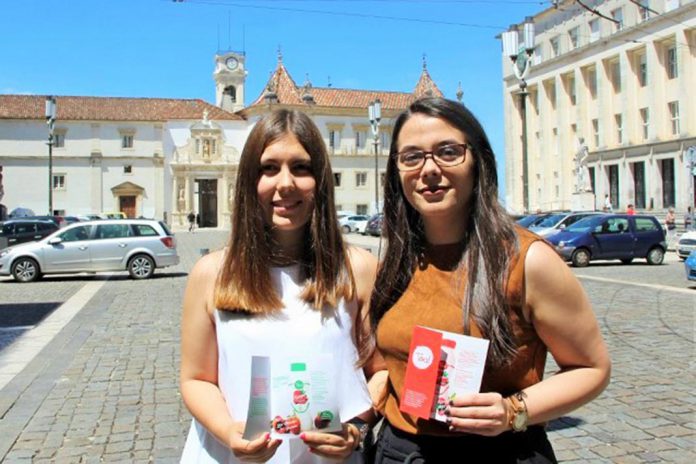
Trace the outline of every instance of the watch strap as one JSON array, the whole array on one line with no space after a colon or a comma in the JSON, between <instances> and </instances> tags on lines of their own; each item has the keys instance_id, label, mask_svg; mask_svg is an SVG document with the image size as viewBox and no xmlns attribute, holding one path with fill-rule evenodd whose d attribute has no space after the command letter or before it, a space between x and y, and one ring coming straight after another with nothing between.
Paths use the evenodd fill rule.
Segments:
<instances>
[{"instance_id":1,"label":"watch strap","mask_svg":"<svg viewBox=\"0 0 696 464\"><path fill-rule=\"evenodd\" d=\"M523 427L516 427L516 421L517 417L523 414L526 416L527 414L527 409L524 392L520 391L508 397L509 403L512 409L511 413L508 415L508 419L509 425L514 432L520 432L526 430L526 422Z\"/></svg>"},{"instance_id":2,"label":"watch strap","mask_svg":"<svg viewBox=\"0 0 696 464\"><path fill-rule=\"evenodd\" d=\"M362 419L356 417L351 419L346 423L353 425L358 430L359 434L359 439L358 446L354 449L357 451L363 451L366 447L366 443L370 433L371 427L369 423Z\"/></svg>"}]
</instances>

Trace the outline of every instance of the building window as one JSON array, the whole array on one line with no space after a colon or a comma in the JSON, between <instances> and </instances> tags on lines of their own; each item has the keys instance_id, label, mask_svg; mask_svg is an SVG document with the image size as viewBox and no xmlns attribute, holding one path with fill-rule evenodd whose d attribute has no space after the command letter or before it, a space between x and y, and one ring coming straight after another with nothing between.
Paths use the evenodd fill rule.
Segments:
<instances>
[{"instance_id":1,"label":"building window","mask_svg":"<svg viewBox=\"0 0 696 464\"><path fill-rule=\"evenodd\" d=\"M664 5L665 12L668 12L673 10L679 7L680 5L680 0L665 0L665 7Z\"/></svg>"},{"instance_id":2,"label":"building window","mask_svg":"<svg viewBox=\"0 0 696 464\"><path fill-rule=\"evenodd\" d=\"M339 172L335 172L333 173L334 177L334 186L336 187L340 187L341 185L341 173Z\"/></svg>"},{"instance_id":3,"label":"building window","mask_svg":"<svg viewBox=\"0 0 696 464\"><path fill-rule=\"evenodd\" d=\"M600 26L599 21L598 19L594 19L589 22L590 36L590 42L594 42L600 39Z\"/></svg>"},{"instance_id":4,"label":"building window","mask_svg":"<svg viewBox=\"0 0 696 464\"><path fill-rule=\"evenodd\" d=\"M386 180L386 172L380 172L380 186L383 187L384 187Z\"/></svg>"},{"instance_id":5,"label":"building window","mask_svg":"<svg viewBox=\"0 0 696 464\"><path fill-rule=\"evenodd\" d=\"M596 148L600 146L600 142L599 127L598 119L592 119L592 127L593 133L594 145Z\"/></svg>"},{"instance_id":6,"label":"building window","mask_svg":"<svg viewBox=\"0 0 696 464\"><path fill-rule=\"evenodd\" d=\"M555 127L553 128L552 129L552 149L554 150L558 150L558 129L559 128Z\"/></svg>"},{"instance_id":7,"label":"building window","mask_svg":"<svg viewBox=\"0 0 696 464\"><path fill-rule=\"evenodd\" d=\"M380 135L380 140L381 148L384 149L388 150L390 147L390 133L386 132L381 132Z\"/></svg>"},{"instance_id":8,"label":"building window","mask_svg":"<svg viewBox=\"0 0 696 464\"><path fill-rule=\"evenodd\" d=\"M647 57L645 53L641 53L638 57L638 75L639 83L641 87L645 87L648 81L647 64Z\"/></svg>"},{"instance_id":9,"label":"building window","mask_svg":"<svg viewBox=\"0 0 696 464\"><path fill-rule=\"evenodd\" d=\"M578 48L579 44L579 27L574 27L568 31L569 40L571 49L575 49Z\"/></svg>"},{"instance_id":10,"label":"building window","mask_svg":"<svg viewBox=\"0 0 696 464\"><path fill-rule=\"evenodd\" d=\"M551 54L551 58L559 56L560 52L560 40L558 36L557 36L550 39Z\"/></svg>"},{"instance_id":11,"label":"building window","mask_svg":"<svg viewBox=\"0 0 696 464\"><path fill-rule=\"evenodd\" d=\"M129 134L123 134L122 137L121 148L128 149L133 148L133 135Z\"/></svg>"},{"instance_id":12,"label":"building window","mask_svg":"<svg viewBox=\"0 0 696 464\"><path fill-rule=\"evenodd\" d=\"M56 148L64 148L65 138L65 133L63 132L55 132L53 138L53 147Z\"/></svg>"},{"instance_id":13,"label":"building window","mask_svg":"<svg viewBox=\"0 0 696 464\"><path fill-rule=\"evenodd\" d=\"M54 174L53 177L53 190L65 190L66 186L66 175L64 174Z\"/></svg>"},{"instance_id":14,"label":"building window","mask_svg":"<svg viewBox=\"0 0 696 464\"><path fill-rule=\"evenodd\" d=\"M570 99L570 101L572 105L576 105L577 103L577 97L576 90L575 79L572 75L568 80L568 88Z\"/></svg>"},{"instance_id":15,"label":"building window","mask_svg":"<svg viewBox=\"0 0 696 464\"><path fill-rule=\"evenodd\" d=\"M329 133L329 147L333 150L334 150L340 146L340 133L336 130L330 130Z\"/></svg>"},{"instance_id":16,"label":"building window","mask_svg":"<svg viewBox=\"0 0 696 464\"><path fill-rule=\"evenodd\" d=\"M355 140L356 148L359 149L364 149L366 145L366 132L362 131L358 131L356 132L355 133Z\"/></svg>"},{"instance_id":17,"label":"building window","mask_svg":"<svg viewBox=\"0 0 696 464\"><path fill-rule=\"evenodd\" d=\"M590 95L593 100L597 98L597 75L595 67L592 67L587 70L586 75L587 85Z\"/></svg>"},{"instance_id":18,"label":"building window","mask_svg":"<svg viewBox=\"0 0 696 464\"><path fill-rule=\"evenodd\" d=\"M356 213L359 215L367 215L368 213L368 205L364 204L360 204L356 205Z\"/></svg>"},{"instance_id":19,"label":"building window","mask_svg":"<svg viewBox=\"0 0 696 464\"><path fill-rule=\"evenodd\" d=\"M615 60L610 63L611 82L616 93L621 93L621 69L619 60Z\"/></svg>"},{"instance_id":20,"label":"building window","mask_svg":"<svg viewBox=\"0 0 696 464\"><path fill-rule=\"evenodd\" d=\"M367 182L367 172L357 172L356 175L355 179L355 183L356 187L362 187L366 186Z\"/></svg>"},{"instance_id":21,"label":"building window","mask_svg":"<svg viewBox=\"0 0 696 464\"><path fill-rule=\"evenodd\" d=\"M678 71L677 52L676 45L672 45L667 48L666 53L666 59L667 73L668 79L673 79L678 77Z\"/></svg>"},{"instance_id":22,"label":"building window","mask_svg":"<svg viewBox=\"0 0 696 464\"><path fill-rule=\"evenodd\" d=\"M680 133L679 110L679 104L676 100L667 104L669 109L671 124L671 135L677 135Z\"/></svg>"},{"instance_id":23,"label":"building window","mask_svg":"<svg viewBox=\"0 0 696 464\"><path fill-rule=\"evenodd\" d=\"M123 169L123 173L126 174L132 174L132 165L124 165Z\"/></svg>"},{"instance_id":24,"label":"building window","mask_svg":"<svg viewBox=\"0 0 696 464\"><path fill-rule=\"evenodd\" d=\"M640 114L642 129L642 134L643 140L647 140L649 136L649 110L646 106L646 108L641 108L640 110Z\"/></svg>"},{"instance_id":25,"label":"building window","mask_svg":"<svg viewBox=\"0 0 696 464\"><path fill-rule=\"evenodd\" d=\"M616 131L616 139L618 144L622 144L623 142L623 121L622 114L615 114L614 116Z\"/></svg>"},{"instance_id":26,"label":"building window","mask_svg":"<svg viewBox=\"0 0 696 464\"><path fill-rule=\"evenodd\" d=\"M614 30L619 31L624 28L623 27L623 15L622 8L619 8L612 11L611 12L612 19L615 21L614 24Z\"/></svg>"},{"instance_id":27,"label":"building window","mask_svg":"<svg viewBox=\"0 0 696 464\"><path fill-rule=\"evenodd\" d=\"M647 21L650 17L650 12L647 0L643 0L639 8L640 17L641 21Z\"/></svg>"},{"instance_id":28,"label":"building window","mask_svg":"<svg viewBox=\"0 0 696 464\"><path fill-rule=\"evenodd\" d=\"M200 139L196 138L195 141L195 153L199 155L200 155L201 151L201 143Z\"/></svg>"}]
</instances>

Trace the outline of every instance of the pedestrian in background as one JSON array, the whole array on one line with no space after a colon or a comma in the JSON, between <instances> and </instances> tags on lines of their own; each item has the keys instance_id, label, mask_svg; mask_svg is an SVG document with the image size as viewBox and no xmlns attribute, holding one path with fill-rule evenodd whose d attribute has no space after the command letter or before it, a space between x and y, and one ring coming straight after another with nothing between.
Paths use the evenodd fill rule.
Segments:
<instances>
[{"instance_id":1,"label":"pedestrian in background","mask_svg":"<svg viewBox=\"0 0 696 464\"><path fill-rule=\"evenodd\" d=\"M636 211L635 213L634 205L632 204L628 204L626 212L627 215L635 215Z\"/></svg>"},{"instance_id":2,"label":"pedestrian in background","mask_svg":"<svg viewBox=\"0 0 696 464\"><path fill-rule=\"evenodd\" d=\"M694 213L691 206L687 206L687 212L685 213L684 220L685 228L687 231L696 230L696 225Z\"/></svg>"},{"instance_id":3,"label":"pedestrian in background","mask_svg":"<svg viewBox=\"0 0 696 464\"><path fill-rule=\"evenodd\" d=\"M669 207L667 213L665 217L665 225L667 232L667 238L668 248L672 247L676 234L676 218L675 211L673 207Z\"/></svg>"},{"instance_id":4,"label":"pedestrian in background","mask_svg":"<svg viewBox=\"0 0 696 464\"><path fill-rule=\"evenodd\" d=\"M606 212L613 212L613 206L610 199L609 194L605 194L604 205L603 211L604 210Z\"/></svg>"},{"instance_id":5,"label":"pedestrian in background","mask_svg":"<svg viewBox=\"0 0 696 464\"><path fill-rule=\"evenodd\" d=\"M596 397L609 383L610 360L590 303L580 283L552 247L535 234L516 226L499 203L495 157L485 132L475 117L460 103L439 98L428 98L416 101L396 119L386 173L384 216L387 248L380 266L369 308L374 340L387 368L385 396L378 402L387 422L377 443L376 463L416 462L437 463L467 461L505 463L544 463L557 462L543 425L577 408ZM488 339L490 344L480 392L456 396L446 407L447 423L415 417L400 410L411 335L417 325ZM545 381L543 377L547 350L553 355L561 370Z\"/></svg>"},{"instance_id":6,"label":"pedestrian in background","mask_svg":"<svg viewBox=\"0 0 696 464\"><path fill-rule=\"evenodd\" d=\"M181 359L181 394L194 419L180 460L186 463L241 462L304 463L359 462L359 455L355 451L365 434L364 420L371 414L372 405L363 370L356 367L358 353L353 337L367 308L376 270L376 259L366 250L344 245L335 210L332 171L321 133L308 116L297 111L278 110L260 119L251 131L241 155L233 205L233 223L228 246L201 258L190 273L183 304ZM273 440L267 432L250 440L243 438L249 402L252 356L308 356L309 353L331 354L340 379L330 379L331 387L335 388L343 431L335 434L307 432L300 435L301 440Z\"/></svg>"},{"instance_id":7,"label":"pedestrian in background","mask_svg":"<svg viewBox=\"0 0 696 464\"><path fill-rule=\"evenodd\" d=\"M187 220L189 224L188 232L193 232L195 228L196 215L195 215L193 211L191 211L187 216Z\"/></svg>"}]
</instances>

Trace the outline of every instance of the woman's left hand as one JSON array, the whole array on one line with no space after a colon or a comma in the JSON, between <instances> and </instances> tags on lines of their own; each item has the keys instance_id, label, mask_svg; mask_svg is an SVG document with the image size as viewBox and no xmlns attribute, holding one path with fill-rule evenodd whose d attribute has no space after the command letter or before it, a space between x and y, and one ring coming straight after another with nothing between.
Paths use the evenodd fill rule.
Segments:
<instances>
[{"instance_id":1,"label":"woman's left hand","mask_svg":"<svg viewBox=\"0 0 696 464\"><path fill-rule=\"evenodd\" d=\"M500 393L473 393L455 396L445 411L451 431L461 432L486 436L496 436L509 429L508 408L506 401Z\"/></svg>"},{"instance_id":2,"label":"woman's left hand","mask_svg":"<svg viewBox=\"0 0 696 464\"><path fill-rule=\"evenodd\" d=\"M343 431L336 433L304 432L299 437L310 447L311 453L331 459L342 460L348 457L358 446L360 432L353 424L343 424Z\"/></svg>"}]
</instances>

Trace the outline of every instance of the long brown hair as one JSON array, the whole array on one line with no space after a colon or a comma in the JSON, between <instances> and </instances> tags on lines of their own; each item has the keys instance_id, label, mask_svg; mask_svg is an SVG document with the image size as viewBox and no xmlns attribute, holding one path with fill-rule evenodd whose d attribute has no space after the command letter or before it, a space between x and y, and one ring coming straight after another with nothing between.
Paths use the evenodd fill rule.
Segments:
<instances>
[{"instance_id":1,"label":"long brown hair","mask_svg":"<svg viewBox=\"0 0 696 464\"><path fill-rule=\"evenodd\" d=\"M420 114L444 120L465 134L475 157L475 184L468 214L466 244L460 263L460 269L466 269L466 291L463 297L464 332L469 333L470 318L474 319L483 336L490 340L489 365L498 366L506 363L516 353L516 343L513 339L505 293L509 268L518 246L513 223L510 217L499 203L497 193L498 186L495 157L485 132L475 116L462 104L441 98L425 98L416 101L396 118L386 172L384 215L384 229L387 240L384 260L380 266L370 304L370 322L373 338L365 343L361 350L361 359L366 359L374 348L374 333L380 320L405 291L412 277L418 258L426 243L423 223L420 215L405 198L393 154L397 153L399 132L412 115Z\"/></svg>"},{"instance_id":2,"label":"long brown hair","mask_svg":"<svg viewBox=\"0 0 696 464\"><path fill-rule=\"evenodd\" d=\"M234 197L232 228L228 248L216 283L214 299L217 309L235 310L257 313L268 313L282 308L282 302L272 283L269 272L275 248L269 225L265 223L258 200L257 185L260 173L260 158L267 147L287 134L293 134L310 156L312 173L316 181L314 206L311 219L305 228L305 247L299 264L308 280L301 297L315 308L334 307L341 298L353 298L355 294L355 284L349 265L347 254L338 225L335 211L333 177L325 144L317 127L307 115L295 110L280 109L261 118L252 130L243 149L239 165Z\"/></svg>"}]
</instances>

